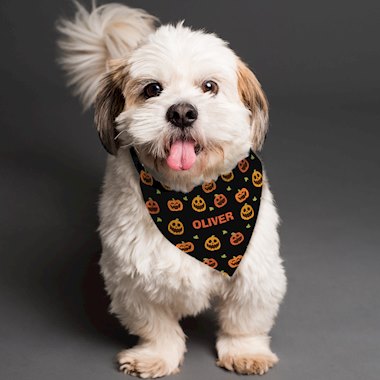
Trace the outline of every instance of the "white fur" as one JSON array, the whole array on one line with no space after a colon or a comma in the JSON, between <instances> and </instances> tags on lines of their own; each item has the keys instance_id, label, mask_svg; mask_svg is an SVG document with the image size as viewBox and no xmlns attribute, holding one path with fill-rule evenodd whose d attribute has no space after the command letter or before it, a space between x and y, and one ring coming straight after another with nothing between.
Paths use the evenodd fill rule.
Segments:
<instances>
[{"instance_id":1,"label":"white fur","mask_svg":"<svg viewBox=\"0 0 380 380\"><path fill-rule=\"evenodd\" d=\"M111 309L130 332L141 337L138 345L119 354L118 358L121 371L145 377L157 377L176 373L186 351L184 334L178 322L182 317L196 314L209 307L212 299L216 301L220 325L216 347L220 365L241 373L263 373L277 361L277 356L270 351L268 336L286 289L286 280L279 253L278 216L265 174L260 209L255 229L243 260L232 278L227 278L176 248L157 229L146 209L141 193L138 174L131 160L128 150L121 148L116 156L109 156L99 208L100 220L99 230L102 242L103 251L100 263L107 291L111 298ZM160 27L155 33L151 29L153 17L120 5L98 7L90 13L81 8L74 22L64 21L61 30L80 51L71 51L65 44L65 67L73 75L74 81L87 104L93 101L94 85L106 71L106 59L115 58L114 49L107 44L110 34L114 36L113 45L126 63L129 80L140 79L156 80L163 84L164 91L160 96L141 103L128 104L129 95L125 94L127 106L117 119L121 145L135 145L141 159L160 180L178 190L188 191L194 186L231 170L250 148L253 134L248 111L240 99L237 83L237 57L222 40L215 36L186 28L182 25ZM223 149L222 157L208 152L206 169L201 172L198 166L185 173L174 173L162 165L155 168L153 162L165 158L164 142L172 132L164 116L168 107L179 101L188 101L197 106L200 115L193 129L194 138L206 147L215 145ZM207 78L218 82L221 91L215 97L202 93L199 85ZM127 30L132 26L142 35L116 34L115 20ZM88 59L83 59L82 51L86 52Z\"/></svg>"},{"instance_id":2,"label":"white fur","mask_svg":"<svg viewBox=\"0 0 380 380\"><path fill-rule=\"evenodd\" d=\"M104 5L97 8L93 5L92 12L88 12L81 4L75 1L77 12L73 21L65 19L58 20L57 30L62 34L58 44L62 52L60 62L69 75L69 84L74 86L76 95L80 96L85 108L89 107L95 100L99 83L104 74L108 60L122 57L137 47L145 37L154 30L154 23L157 19L140 9L133 9L116 3Z\"/></svg>"}]
</instances>

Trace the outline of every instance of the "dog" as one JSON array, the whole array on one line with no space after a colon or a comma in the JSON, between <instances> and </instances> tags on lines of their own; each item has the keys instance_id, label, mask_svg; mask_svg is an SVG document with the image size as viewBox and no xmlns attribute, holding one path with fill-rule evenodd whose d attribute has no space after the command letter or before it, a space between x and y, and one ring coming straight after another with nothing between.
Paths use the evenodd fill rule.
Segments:
<instances>
[{"instance_id":1,"label":"dog","mask_svg":"<svg viewBox=\"0 0 380 380\"><path fill-rule=\"evenodd\" d=\"M180 318L196 315L213 305L217 313L219 325L216 344L217 365L240 374L263 374L278 362L278 357L271 351L269 334L286 290L286 277L279 251L278 215L264 170L260 208L253 234L247 245L243 260L234 274L229 277L185 253L167 239L154 223L141 192L140 179L130 153L133 147L137 158L153 178L175 193L186 193L231 171L249 154L250 149L258 153L261 149L268 129L268 105L266 97L255 75L221 38L203 31L190 29L182 22L160 26L157 18L140 9L133 9L121 4L94 5L90 12L78 3L74 19L62 19L58 22L60 61L76 94L80 96L85 108L94 105L96 127L102 144L109 153L99 206L100 232L102 247L100 266L106 289L111 299L110 310L129 332L139 337L138 345L118 353L117 360L120 371L144 378L154 378L178 373L186 352L185 335L179 323Z\"/></svg>"}]
</instances>

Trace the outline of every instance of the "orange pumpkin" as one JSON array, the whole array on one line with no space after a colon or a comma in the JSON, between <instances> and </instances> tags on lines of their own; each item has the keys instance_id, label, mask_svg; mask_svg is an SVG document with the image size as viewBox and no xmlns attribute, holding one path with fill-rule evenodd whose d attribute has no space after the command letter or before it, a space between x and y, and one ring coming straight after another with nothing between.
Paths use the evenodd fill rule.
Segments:
<instances>
[{"instance_id":1,"label":"orange pumpkin","mask_svg":"<svg viewBox=\"0 0 380 380\"><path fill-rule=\"evenodd\" d=\"M248 160L244 159L240 161L239 160L238 166L239 170L243 173L244 173L248 170L249 166L249 164Z\"/></svg>"},{"instance_id":2,"label":"orange pumpkin","mask_svg":"<svg viewBox=\"0 0 380 380\"><path fill-rule=\"evenodd\" d=\"M170 221L168 225L168 231L174 235L182 235L184 232L184 226L182 222L177 218L175 219Z\"/></svg>"},{"instance_id":3,"label":"orange pumpkin","mask_svg":"<svg viewBox=\"0 0 380 380\"><path fill-rule=\"evenodd\" d=\"M207 250L211 251L215 251L220 249L221 247L221 243L219 239L213 235L206 240L204 246Z\"/></svg>"},{"instance_id":4,"label":"orange pumpkin","mask_svg":"<svg viewBox=\"0 0 380 380\"><path fill-rule=\"evenodd\" d=\"M150 214L158 214L160 212L160 208L158 203L152 199L150 197L149 199L146 203L146 206Z\"/></svg>"},{"instance_id":5,"label":"orange pumpkin","mask_svg":"<svg viewBox=\"0 0 380 380\"><path fill-rule=\"evenodd\" d=\"M230 182L234 179L234 175L232 171L226 174L222 175L221 174L221 178L226 182Z\"/></svg>"},{"instance_id":6,"label":"orange pumpkin","mask_svg":"<svg viewBox=\"0 0 380 380\"><path fill-rule=\"evenodd\" d=\"M153 184L153 177L148 173L143 170L141 170L140 174L140 178L143 183L149 186L152 186Z\"/></svg>"},{"instance_id":7,"label":"orange pumpkin","mask_svg":"<svg viewBox=\"0 0 380 380\"><path fill-rule=\"evenodd\" d=\"M263 177L261 172L256 170L255 169L252 175L252 181L254 186L257 187L262 187L263 183Z\"/></svg>"},{"instance_id":8,"label":"orange pumpkin","mask_svg":"<svg viewBox=\"0 0 380 380\"><path fill-rule=\"evenodd\" d=\"M171 191L172 189L168 186L162 183L161 182L162 187L166 190Z\"/></svg>"},{"instance_id":9,"label":"orange pumpkin","mask_svg":"<svg viewBox=\"0 0 380 380\"><path fill-rule=\"evenodd\" d=\"M235 268L238 267L238 266L241 261L243 257L242 255L237 255L239 256L234 256L232 259L228 260L228 264L231 268Z\"/></svg>"},{"instance_id":10,"label":"orange pumpkin","mask_svg":"<svg viewBox=\"0 0 380 380\"><path fill-rule=\"evenodd\" d=\"M218 208L220 208L226 205L227 203L227 197L223 194L216 194L214 198L214 205Z\"/></svg>"},{"instance_id":11,"label":"orange pumpkin","mask_svg":"<svg viewBox=\"0 0 380 380\"><path fill-rule=\"evenodd\" d=\"M254 217L254 211L251 205L250 205L246 203L242 206L240 213L241 218L244 220L248 220Z\"/></svg>"},{"instance_id":12,"label":"orange pumpkin","mask_svg":"<svg viewBox=\"0 0 380 380\"><path fill-rule=\"evenodd\" d=\"M245 188L241 188L235 195L235 199L240 203L244 202L249 196L249 191Z\"/></svg>"},{"instance_id":13,"label":"orange pumpkin","mask_svg":"<svg viewBox=\"0 0 380 380\"><path fill-rule=\"evenodd\" d=\"M197 196L193 198L192 203L192 207L194 211L198 212L202 212L206 210L206 203L203 198L198 195Z\"/></svg>"},{"instance_id":14,"label":"orange pumpkin","mask_svg":"<svg viewBox=\"0 0 380 380\"><path fill-rule=\"evenodd\" d=\"M176 244L176 247L183 251L187 253L195 251L194 250L194 244L191 242L184 242Z\"/></svg>"},{"instance_id":15,"label":"orange pumpkin","mask_svg":"<svg viewBox=\"0 0 380 380\"><path fill-rule=\"evenodd\" d=\"M202 188L205 193L210 193L216 189L216 183L212 180L211 182L203 183Z\"/></svg>"},{"instance_id":16,"label":"orange pumpkin","mask_svg":"<svg viewBox=\"0 0 380 380\"><path fill-rule=\"evenodd\" d=\"M172 198L174 199L168 201L167 204L170 211L182 211L183 209L183 204L180 200L176 199Z\"/></svg>"},{"instance_id":17,"label":"orange pumpkin","mask_svg":"<svg viewBox=\"0 0 380 380\"><path fill-rule=\"evenodd\" d=\"M240 232L233 232L231 235L230 240L230 244L234 246L238 245L244 241L244 235Z\"/></svg>"},{"instance_id":18,"label":"orange pumpkin","mask_svg":"<svg viewBox=\"0 0 380 380\"><path fill-rule=\"evenodd\" d=\"M203 263L204 263L214 269L215 268L218 266L218 262L213 258L205 258L203 259Z\"/></svg>"}]
</instances>

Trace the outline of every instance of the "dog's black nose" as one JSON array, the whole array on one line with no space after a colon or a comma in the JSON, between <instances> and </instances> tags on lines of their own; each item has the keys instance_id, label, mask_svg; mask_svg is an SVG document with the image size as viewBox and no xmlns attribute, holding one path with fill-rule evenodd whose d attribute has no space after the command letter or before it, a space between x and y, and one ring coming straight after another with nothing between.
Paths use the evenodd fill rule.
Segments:
<instances>
[{"instance_id":1,"label":"dog's black nose","mask_svg":"<svg viewBox=\"0 0 380 380\"><path fill-rule=\"evenodd\" d=\"M198 112L194 106L188 103L179 103L171 106L168 110L166 116L167 120L173 124L173 125L182 129L186 127L190 127L194 123L198 116Z\"/></svg>"}]
</instances>

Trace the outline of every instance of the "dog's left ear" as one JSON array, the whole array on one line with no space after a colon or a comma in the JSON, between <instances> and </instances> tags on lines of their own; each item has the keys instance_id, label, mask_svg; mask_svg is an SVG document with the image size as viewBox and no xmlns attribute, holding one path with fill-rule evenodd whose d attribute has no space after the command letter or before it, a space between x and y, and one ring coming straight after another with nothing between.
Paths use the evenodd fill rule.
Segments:
<instances>
[{"instance_id":1,"label":"dog's left ear","mask_svg":"<svg viewBox=\"0 0 380 380\"><path fill-rule=\"evenodd\" d=\"M238 88L242 101L251 113L252 137L252 146L255 151L261 150L268 128L268 103L264 92L258 80L251 70L238 58L237 68L238 84Z\"/></svg>"},{"instance_id":2,"label":"dog's left ear","mask_svg":"<svg viewBox=\"0 0 380 380\"><path fill-rule=\"evenodd\" d=\"M122 90L125 82L126 72L126 67L123 61L118 59L116 60L112 60L107 63L108 68L108 72L102 80L98 92L95 102L95 116L94 118L96 127L103 146L109 154L116 155L118 148L118 143L115 139L116 135L115 120L125 107L125 99Z\"/></svg>"}]
</instances>

